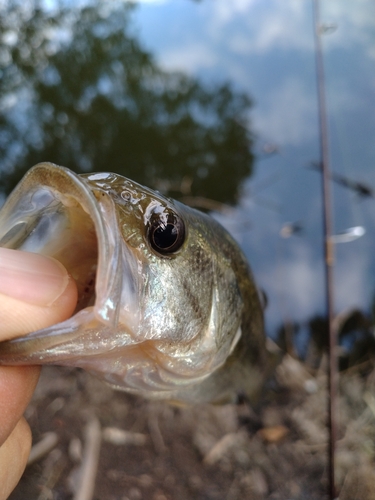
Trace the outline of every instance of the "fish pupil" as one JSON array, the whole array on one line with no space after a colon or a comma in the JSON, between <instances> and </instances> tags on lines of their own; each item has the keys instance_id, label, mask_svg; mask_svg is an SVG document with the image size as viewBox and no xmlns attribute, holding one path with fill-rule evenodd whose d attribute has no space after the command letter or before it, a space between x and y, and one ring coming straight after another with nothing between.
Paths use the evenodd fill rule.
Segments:
<instances>
[{"instance_id":1,"label":"fish pupil","mask_svg":"<svg viewBox=\"0 0 375 500\"><path fill-rule=\"evenodd\" d=\"M149 240L153 249L162 254L170 254L174 253L181 248L185 238L185 229L182 220L169 214L167 222L158 220L159 221L153 221L149 233Z\"/></svg>"},{"instance_id":2,"label":"fish pupil","mask_svg":"<svg viewBox=\"0 0 375 500\"><path fill-rule=\"evenodd\" d=\"M178 236L178 232L176 228L173 224L168 224L165 226L161 226L154 231L153 237L155 245L159 248L166 249L170 248L175 243Z\"/></svg>"}]
</instances>

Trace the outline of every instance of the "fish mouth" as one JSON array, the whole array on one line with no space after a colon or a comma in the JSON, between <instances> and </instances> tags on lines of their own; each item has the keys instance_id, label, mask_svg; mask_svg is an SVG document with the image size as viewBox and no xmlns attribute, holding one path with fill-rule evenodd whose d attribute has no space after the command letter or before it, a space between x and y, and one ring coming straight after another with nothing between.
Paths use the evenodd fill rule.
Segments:
<instances>
[{"instance_id":1,"label":"fish mouth","mask_svg":"<svg viewBox=\"0 0 375 500\"><path fill-rule=\"evenodd\" d=\"M68 320L53 326L0 344L0 364L43 364L55 362L81 366L71 358L81 358L114 349L118 345L124 346L132 342L131 331L135 320L136 278L136 262L132 253L123 242L118 227L114 202L108 194L103 191L92 189L84 179L67 169L48 163L41 163L31 169L13 192L2 209L0 217L0 246L48 255L62 263L76 282L78 291L78 302L74 315ZM121 321L121 337L115 334L119 327ZM102 332L98 338L98 329ZM93 174L105 176L109 174Z\"/></svg>"},{"instance_id":2,"label":"fish mouth","mask_svg":"<svg viewBox=\"0 0 375 500\"><path fill-rule=\"evenodd\" d=\"M159 291L164 289L151 280L155 273L139 248L124 240L123 231L125 223L132 230L132 218L125 219L119 215L120 206L110 180L116 178L116 174L102 173L80 176L65 168L44 162L32 168L21 181L6 202L0 213L0 246L48 255L62 263L77 283L78 301L75 313L67 320L44 329L0 343L0 365L54 364L83 368L100 377L116 388L151 398L186 400L185 389L205 379L225 362L225 355L233 349L228 345L217 351L213 327L216 323L218 301L214 296L205 328L188 341L171 339L157 328L157 336L145 298L152 288ZM157 300L162 304L166 296L162 294Z\"/></svg>"}]
</instances>

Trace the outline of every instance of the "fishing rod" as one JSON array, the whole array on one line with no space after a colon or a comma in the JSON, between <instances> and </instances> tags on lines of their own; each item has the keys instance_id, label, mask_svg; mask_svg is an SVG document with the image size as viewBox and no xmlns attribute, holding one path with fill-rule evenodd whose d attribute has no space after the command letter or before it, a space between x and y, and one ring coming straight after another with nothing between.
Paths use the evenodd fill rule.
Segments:
<instances>
[{"instance_id":1,"label":"fishing rod","mask_svg":"<svg viewBox=\"0 0 375 500\"><path fill-rule=\"evenodd\" d=\"M336 348L337 342L337 333L334 323L334 296L333 277L334 255L334 244L332 236L332 212L331 205L329 147L327 115L325 93L324 65L321 38L319 0L313 0L313 14L316 70L319 126L320 158L320 164L322 183L323 219L325 275L326 307L327 312L329 337L328 346L328 424L329 436L328 451L328 494L330 500L335 500L337 497L335 481L335 453L337 432L335 419L337 391L338 373Z\"/></svg>"}]
</instances>

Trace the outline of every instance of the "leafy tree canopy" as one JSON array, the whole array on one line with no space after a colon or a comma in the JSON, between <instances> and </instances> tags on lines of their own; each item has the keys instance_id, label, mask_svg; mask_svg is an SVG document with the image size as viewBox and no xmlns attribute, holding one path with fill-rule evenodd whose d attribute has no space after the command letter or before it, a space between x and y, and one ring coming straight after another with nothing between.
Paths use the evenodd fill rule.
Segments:
<instances>
[{"instance_id":1,"label":"leafy tree canopy","mask_svg":"<svg viewBox=\"0 0 375 500\"><path fill-rule=\"evenodd\" d=\"M158 67L152 55L142 48L132 28L131 13L134 6L122 2L97 0L81 7L71 7L64 3L57 8L43 7L39 2L11 1L4 4L0 2L0 162L1 188L8 193L28 168L41 161L51 161L68 167L78 172L97 171L114 171L150 186L162 186L165 179L170 192L184 179L191 183L191 194L229 203L235 203L241 181L252 173L252 138L247 121L251 102L247 95L237 92L227 82L212 87L181 73L164 71Z\"/></svg>"}]
</instances>

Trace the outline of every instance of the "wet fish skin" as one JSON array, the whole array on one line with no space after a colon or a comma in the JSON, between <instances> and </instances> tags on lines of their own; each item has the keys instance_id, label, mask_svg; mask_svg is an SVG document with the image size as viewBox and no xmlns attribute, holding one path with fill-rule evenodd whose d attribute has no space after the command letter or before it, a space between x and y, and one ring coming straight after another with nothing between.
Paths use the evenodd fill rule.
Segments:
<instances>
[{"instance_id":1,"label":"wet fish skin","mask_svg":"<svg viewBox=\"0 0 375 500\"><path fill-rule=\"evenodd\" d=\"M230 235L211 217L116 174L108 173L78 175L67 169L45 162L32 168L13 192L0 212L0 246L42 253L56 258L67 268L78 284L79 300L76 312L68 321L0 344L0 364L53 364L82 367L102 378L117 388L147 397L188 402L226 402L235 400L238 393L253 397L260 391L270 368L270 358L265 345L262 308L250 269L242 253Z\"/></svg>"}]
</instances>

